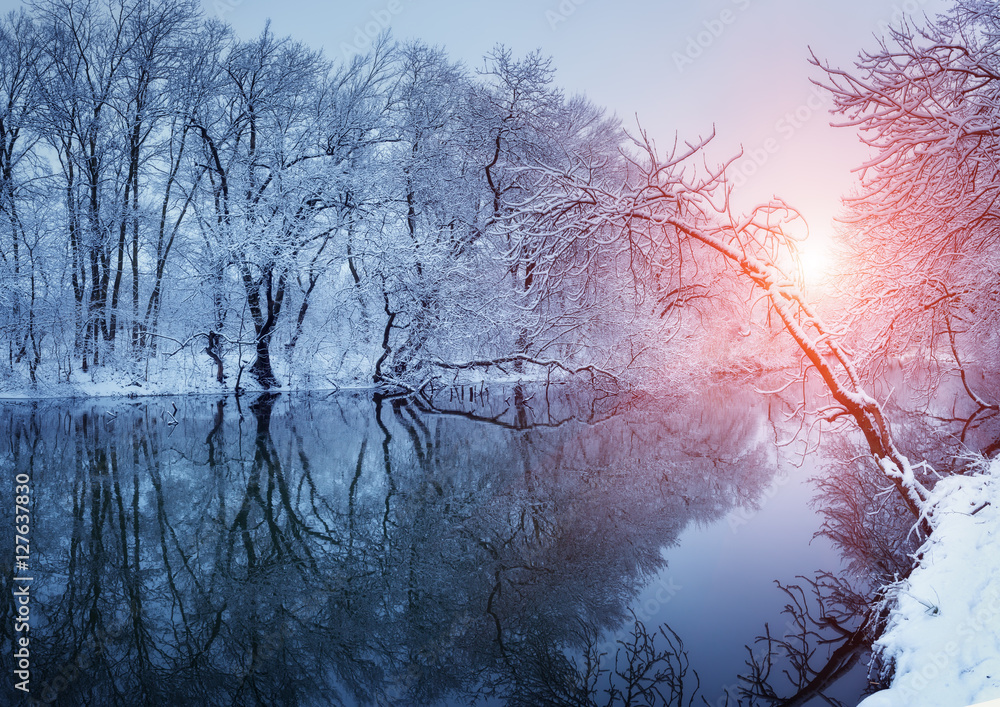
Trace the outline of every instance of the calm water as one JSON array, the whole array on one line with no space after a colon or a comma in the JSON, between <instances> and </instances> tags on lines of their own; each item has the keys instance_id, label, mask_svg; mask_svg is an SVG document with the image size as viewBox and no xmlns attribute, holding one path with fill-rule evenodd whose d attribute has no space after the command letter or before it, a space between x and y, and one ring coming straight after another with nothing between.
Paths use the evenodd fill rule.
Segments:
<instances>
[{"instance_id":1,"label":"calm water","mask_svg":"<svg viewBox=\"0 0 1000 707\"><path fill-rule=\"evenodd\" d=\"M790 432L762 395L730 388L662 401L573 395L553 390L440 391L427 402L348 393L229 399L194 397L132 401L5 403L0 422L0 465L8 485L21 473L30 477L30 685L33 698L65 705L217 705L494 704L609 704L608 690L640 689L639 666L658 676L661 702L648 697L632 704L688 704L700 680L697 704L735 704L750 648L767 655L755 638L766 631L791 643L797 629L782 610L790 598L774 582L805 584L795 576L840 570L840 556L827 542L810 540L822 521L809 507L811 467L796 468L773 443ZM866 684L864 667L849 671L829 692L854 705ZM2 596L5 646L11 643L16 582L5 572ZM15 547L14 503L0 511L0 542ZM3 650L4 696L13 696L11 650ZM604 652L597 668L588 674L586 658ZM778 695L796 692L775 677Z\"/></svg>"}]
</instances>

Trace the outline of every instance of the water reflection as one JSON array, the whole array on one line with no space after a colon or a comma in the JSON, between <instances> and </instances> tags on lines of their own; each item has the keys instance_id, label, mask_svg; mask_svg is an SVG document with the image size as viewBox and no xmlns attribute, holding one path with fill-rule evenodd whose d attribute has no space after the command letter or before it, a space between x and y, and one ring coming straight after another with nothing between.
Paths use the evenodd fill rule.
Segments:
<instances>
[{"instance_id":1,"label":"water reflection","mask_svg":"<svg viewBox=\"0 0 1000 707\"><path fill-rule=\"evenodd\" d=\"M831 540L844 559L844 569L836 575L824 572L778 587L788 599L784 612L788 619L782 634L774 634L768 626L753 647L748 646L748 671L734 701L739 707L760 705L855 704L860 697L855 691L850 702L834 700L826 690L870 658L869 647L885 628L886 612L879 588L908 576L921 541L913 530L914 518L854 435L829 435L823 441L824 472L814 479L816 490L814 503L823 521L817 534ZM915 389L902 386L884 391L896 393L886 405L897 442L913 459L926 461L913 470L922 484L929 488L944 475L965 473L974 451L990 456L996 452L1000 432L995 412L972 405L955 382L935 380L935 385ZM867 693L887 687L888 672L876 664L868 671Z\"/></svg>"},{"instance_id":2,"label":"water reflection","mask_svg":"<svg viewBox=\"0 0 1000 707\"><path fill-rule=\"evenodd\" d=\"M475 696L525 702L540 698L531 685L573 684L565 655L585 651L596 635L629 619L627 607L644 581L664 567L662 550L691 522L717 520L736 504L754 503L776 468L766 401L731 391L668 401L583 397L559 390L521 389L478 396L439 390L431 400L360 395L262 396L247 402L198 398L111 403L6 405L0 425L9 444L0 460L6 474L30 473L34 487L32 685L36 700L77 705L327 704L466 703ZM633 642L636 655L661 656L679 676L686 668L678 636L651 628ZM5 573L2 597L7 638L11 629L10 575ZM0 516L5 547L13 547L11 508Z\"/></svg>"}]
</instances>

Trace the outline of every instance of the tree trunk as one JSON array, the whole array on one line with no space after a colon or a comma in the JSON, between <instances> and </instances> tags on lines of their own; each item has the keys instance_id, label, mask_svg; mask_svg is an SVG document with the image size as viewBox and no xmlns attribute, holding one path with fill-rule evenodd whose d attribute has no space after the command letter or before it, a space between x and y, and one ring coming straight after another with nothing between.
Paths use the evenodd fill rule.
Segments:
<instances>
[{"instance_id":1,"label":"tree trunk","mask_svg":"<svg viewBox=\"0 0 1000 707\"><path fill-rule=\"evenodd\" d=\"M269 344L269 336L258 338L255 346L256 358L250 369L251 374L263 388L267 389L279 387L279 383L273 371L270 359Z\"/></svg>"},{"instance_id":2,"label":"tree trunk","mask_svg":"<svg viewBox=\"0 0 1000 707\"><path fill-rule=\"evenodd\" d=\"M384 363L393 351L389 345L391 331L397 313L390 310L388 293L383 291L384 303L384 308L387 318L383 333L382 345L383 353L377 361L375 367L375 371L373 375L373 384L380 385L385 382L385 378L382 372L382 367Z\"/></svg>"},{"instance_id":3,"label":"tree trunk","mask_svg":"<svg viewBox=\"0 0 1000 707\"><path fill-rule=\"evenodd\" d=\"M242 268L242 276L247 296L247 302L254 324L256 336L255 343L256 358L250 369L251 374L263 388L268 389L279 386L279 382L274 374L270 357L270 343L283 302L285 287L285 275L279 275L275 286L273 268L266 268L263 277L259 282L254 279L246 264ZM263 288L265 297L261 303L261 288Z\"/></svg>"},{"instance_id":4,"label":"tree trunk","mask_svg":"<svg viewBox=\"0 0 1000 707\"><path fill-rule=\"evenodd\" d=\"M210 358L216 363L217 369L217 382L224 383L223 362L219 348L220 340L220 335L213 331L208 332L208 344L205 351Z\"/></svg>"}]
</instances>

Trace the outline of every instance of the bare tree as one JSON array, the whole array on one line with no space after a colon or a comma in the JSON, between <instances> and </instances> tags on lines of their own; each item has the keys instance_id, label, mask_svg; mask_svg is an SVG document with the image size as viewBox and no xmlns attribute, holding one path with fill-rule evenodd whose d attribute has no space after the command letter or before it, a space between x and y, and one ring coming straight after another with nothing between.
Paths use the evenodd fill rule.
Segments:
<instances>
[{"instance_id":1,"label":"bare tree","mask_svg":"<svg viewBox=\"0 0 1000 707\"><path fill-rule=\"evenodd\" d=\"M106 3L74 0L45 0L34 5L44 49L39 67L39 127L60 161L61 200L65 209L64 221L71 261L70 274L77 312L75 351L84 369L101 361L101 351L113 352L120 330L129 332L124 349L139 345L142 249L150 220L145 212L145 196L163 182L153 178L160 163L161 131L170 114L164 87L185 57L184 42L193 30L197 12L195 4L186 0L154 3L144 0L112 0Z\"/></svg>"},{"instance_id":2,"label":"bare tree","mask_svg":"<svg viewBox=\"0 0 1000 707\"><path fill-rule=\"evenodd\" d=\"M855 278L852 330L864 332L862 366L878 372L889 359L913 353L958 370L970 398L981 407L995 407L996 402L977 393L965 364L994 358L998 317L997 239L1000 234L998 151L997 115L1000 110L1000 64L996 60L1000 15L992 4L960 1L949 14L923 27L904 22L872 51L862 53L853 69L838 69L812 59L825 73L824 87L831 92L842 126L855 129L872 154L860 167L859 192L848 200L846 236Z\"/></svg>"},{"instance_id":3,"label":"bare tree","mask_svg":"<svg viewBox=\"0 0 1000 707\"><path fill-rule=\"evenodd\" d=\"M539 197L524 208L524 219L552 219L559 214L591 229L609 229L617 235L615 246L631 260L638 260L652 272L675 269L685 245L694 244L719 256L738 278L751 282L798 347L808 365L806 375L813 371L819 376L830 398L815 412L828 423L846 419L856 423L882 473L894 484L912 514L929 530L923 515L927 493L909 460L897 448L880 404L867 392L851 358L836 332L825 324L796 283L797 250L794 226L801 216L781 201L762 205L743 217L730 210L724 166L700 175L693 165L707 141L685 145L662 159L651 142L644 136L635 142L639 152L631 160L631 173L624 183L606 179L588 163L576 160L567 171L545 170L546 188L539 191Z\"/></svg>"},{"instance_id":4,"label":"bare tree","mask_svg":"<svg viewBox=\"0 0 1000 707\"><path fill-rule=\"evenodd\" d=\"M209 169L201 222L211 248L222 256L221 269L232 268L241 284L254 331L255 359L249 371L265 389L278 384L271 362L271 342L284 309L289 282L302 258L313 260L340 226L335 217L332 224L325 218L345 206L347 195L338 187L351 164L349 158L358 145L373 142L375 125L364 122L368 114L363 103L384 78L387 47L383 44L370 56L358 59L331 80L331 67L320 55L289 39L277 39L267 28L256 41L232 43L221 60L218 98L192 126L199 132L202 156ZM353 113L352 124L343 125L342 117ZM344 107L338 102L353 99L358 103Z\"/></svg>"},{"instance_id":5,"label":"bare tree","mask_svg":"<svg viewBox=\"0 0 1000 707\"><path fill-rule=\"evenodd\" d=\"M42 358L42 342L45 332L38 322L40 300L43 294L44 262L39 246L42 228L31 216L40 206L39 144L42 138L32 117L38 100L38 69L43 63L40 37L35 23L25 11L9 15L0 22L0 216L0 272L6 284L4 308L11 314L2 325L8 339L8 362L12 371L17 363L26 360L31 381L35 383L37 370Z\"/></svg>"},{"instance_id":6,"label":"bare tree","mask_svg":"<svg viewBox=\"0 0 1000 707\"><path fill-rule=\"evenodd\" d=\"M475 123L468 130L475 138L471 145L472 159L481 171L487 199L477 223L494 238L494 247L502 256L511 297L508 307L515 338L506 352L536 356L555 351L562 355L575 349L586 336L587 330L619 304L600 290L603 280L615 280L615 267L601 258L600 236L584 228L582 238L563 237L577 225L555 213L531 222L518 218L520 206L544 192L547 185L537 178L536 168L562 170L571 162L588 160L608 176L621 167L618 151L623 136L618 121L582 97L566 98L555 85L551 62L536 51L518 59L502 45L488 55L470 101L470 115Z\"/></svg>"},{"instance_id":7,"label":"bare tree","mask_svg":"<svg viewBox=\"0 0 1000 707\"><path fill-rule=\"evenodd\" d=\"M441 326L454 321L453 314L463 286L469 282L462 275L475 268L475 257L468 247L476 238L467 224L477 196L463 173L461 117L465 109L469 83L464 69L450 61L443 51L417 43L399 46L394 53L393 78L390 107L386 117L386 140L369 176L382 187L369 190L370 198L378 198L377 220L370 217L364 229L366 245L358 260L371 310L379 313L381 346L371 379L377 384L386 384L418 374L428 358L427 348L439 337ZM450 336L458 339L462 334L452 329Z\"/></svg>"}]
</instances>

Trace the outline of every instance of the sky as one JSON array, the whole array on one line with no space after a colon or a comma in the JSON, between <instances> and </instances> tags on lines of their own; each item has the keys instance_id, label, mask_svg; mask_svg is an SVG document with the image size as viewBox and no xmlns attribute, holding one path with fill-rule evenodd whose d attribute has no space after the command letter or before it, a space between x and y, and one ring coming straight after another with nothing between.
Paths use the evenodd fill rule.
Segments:
<instances>
[{"instance_id":1,"label":"sky","mask_svg":"<svg viewBox=\"0 0 1000 707\"><path fill-rule=\"evenodd\" d=\"M475 0L371 0L360 2L311 0L202 0L205 11L231 24L242 37L258 35L269 18L275 34L290 35L340 60L366 47L378 32L388 29L397 40L417 39L446 49L451 57L473 68L482 67L482 56L501 43L520 56L538 48L553 59L557 83L569 94L581 93L620 117L625 128L634 132L640 125L665 149L676 139L692 141L716 131L708 156L719 161L744 153L734 166L739 187L736 203L743 209L777 195L804 213L819 247L825 243L844 195L849 193L857 177L852 171L868 154L853 129L830 127L829 98L809 82L822 74L808 62L810 48L822 61L849 68L861 50L877 47L876 38L905 15L934 15L947 7L941 0L839 0L833 3L798 0L712 0L708 2L637 0L512 0L504 3Z\"/></svg>"},{"instance_id":2,"label":"sky","mask_svg":"<svg viewBox=\"0 0 1000 707\"><path fill-rule=\"evenodd\" d=\"M716 132L707 155L715 162L743 153L733 173L739 189L734 203L744 209L777 195L803 213L819 246L829 234L842 197L850 192L857 176L851 172L867 155L852 129L830 127L829 98L809 82L822 76L808 61L810 48L824 62L848 68L862 49L876 47L875 37L906 15L934 15L947 7L943 0L714 0L699 2L674 0L510 0L503 3L472 0L201 0L205 14L229 22L244 39L259 35L268 19L275 34L290 35L340 61L366 49L376 34L387 29L399 40L417 39L446 49L451 57L473 68L482 67L482 56L501 43L520 56L536 49L553 58L557 83L569 94L581 93L620 118L625 128L635 133L640 126L664 149L676 139L689 142ZM16 0L0 0L0 7L18 8Z\"/></svg>"}]
</instances>

